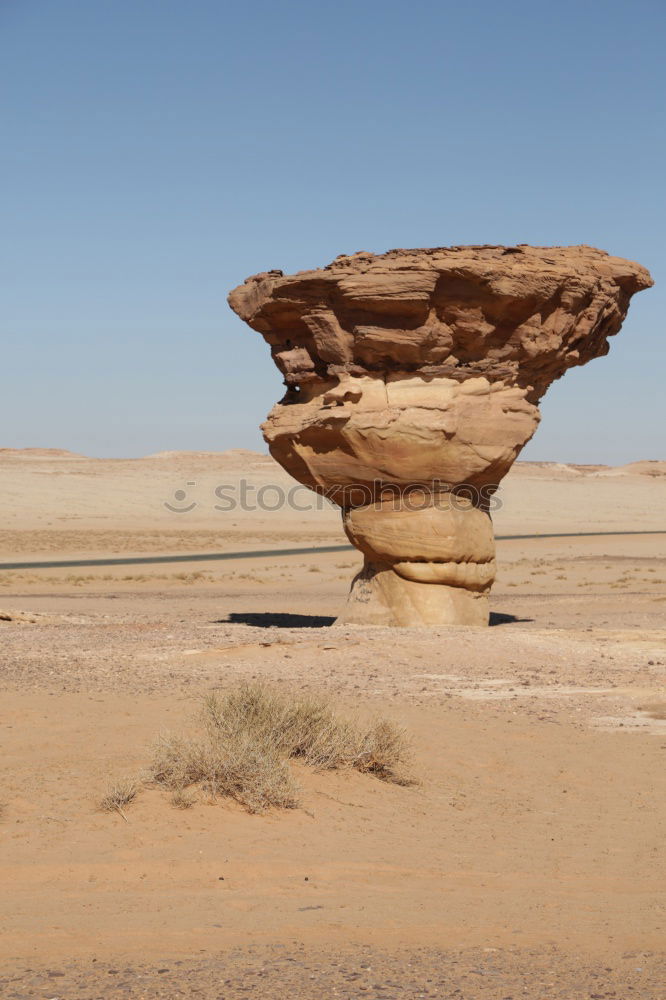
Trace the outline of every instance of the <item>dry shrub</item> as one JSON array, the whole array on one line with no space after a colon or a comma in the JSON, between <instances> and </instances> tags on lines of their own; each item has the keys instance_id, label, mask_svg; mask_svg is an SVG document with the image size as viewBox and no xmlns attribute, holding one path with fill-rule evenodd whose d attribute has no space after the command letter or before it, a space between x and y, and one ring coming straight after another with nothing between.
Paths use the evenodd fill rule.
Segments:
<instances>
[{"instance_id":1,"label":"dry shrub","mask_svg":"<svg viewBox=\"0 0 666 1000\"><path fill-rule=\"evenodd\" d=\"M293 808L297 805L296 790L286 762L270 749L257 744L243 735L224 740L206 735L198 739L162 736L157 743L150 773L155 782L181 795L190 786L197 785L210 797L231 797L255 814L273 806Z\"/></svg>"},{"instance_id":2,"label":"dry shrub","mask_svg":"<svg viewBox=\"0 0 666 1000\"><path fill-rule=\"evenodd\" d=\"M173 792L170 799L172 805L177 808L185 810L192 807L196 801L196 795L188 789L182 788L176 788Z\"/></svg>"},{"instance_id":3,"label":"dry shrub","mask_svg":"<svg viewBox=\"0 0 666 1000\"><path fill-rule=\"evenodd\" d=\"M405 731L388 720L380 719L368 727L339 718L324 698L288 694L261 683L240 683L223 695L211 694L204 699L200 716L203 731L195 736L164 735L157 740L148 780L170 790L172 805L186 809L194 803L196 789L209 798L227 797L234 799L252 813L262 812L271 807L294 808L298 805L297 788L287 762L292 759L318 770L352 768L398 784L410 783L401 770L411 756Z\"/></svg>"},{"instance_id":4,"label":"dry shrub","mask_svg":"<svg viewBox=\"0 0 666 1000\"><path fill-rule=\"evenodd\" d=\"M372 773L383 780L405 785L414 783L401 769L410 757L407 738L404 730L387 720L379 720L363 736L363 740L352 766L363 773Z\"/></svg>"},{"instance_id":5,"label":"dry shrub","mask_svg":"<svg viewBox=\"0 0 666 1000\"><path fill-rule=\"evenodd\" d=\"M404 783L399 771L410 755L405 731L386 720L379 720L367 729L338 717L324 698L307 696L287 696L263 683L242 683L223 696L213 694L204 699L203 716L208 732L213 739L232 739L242 734L259 746L278 753L283 758L299 759L308 766L321 770L348 767L375 774L385 780Z\"/></svg>"},{"instance_id":6,"label":"dry shrub","mask_svg":"<svg viewBox=\"0 0 666 1000\"><path fill-rule=\"evenodd\" d=\"M117 811L125 818L123 809L135 799L139 791L139 784L135 779L129 778L124 778L110 785L106 793L99 803L101 809L107 811Z\"/></svg>"}]
</instances>

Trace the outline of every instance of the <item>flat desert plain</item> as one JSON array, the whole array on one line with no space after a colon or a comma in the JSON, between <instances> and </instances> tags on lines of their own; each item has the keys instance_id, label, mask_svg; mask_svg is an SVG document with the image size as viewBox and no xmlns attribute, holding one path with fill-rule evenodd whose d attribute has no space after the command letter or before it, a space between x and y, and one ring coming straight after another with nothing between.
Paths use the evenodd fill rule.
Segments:
<instances>
[{"instance_id":1,"label":"flat desert plain","mask_svg":"<svg viewBox=\"0 0 666 1000\"><path fill-rule=\"evenodd\" d=\"M166 453L135 460L96 460L57 451L0 451L0 628L2 684L0 982L1 997L257 997L663 998L665 977L666 545L666 463L640 462L620 468L518 463L504 482L495 516L499 573L491 598L492 627L396 629L335 625L360 557L346 542L337 511L302 491L280 503L294 484L269 458L252 452ZM353 771L315 772L294 765L302 805L252 816L233 802L200 797L190 809L176 809L160 788L146 787L122 814L98 808L110 781L142 773L158 734L188 729L202 697L242 679L266 679L285 692L323 692L343 712L366 720L382 714L406 728L413 742L412 785L398 786Z\"/></svg>"}]
</instances>

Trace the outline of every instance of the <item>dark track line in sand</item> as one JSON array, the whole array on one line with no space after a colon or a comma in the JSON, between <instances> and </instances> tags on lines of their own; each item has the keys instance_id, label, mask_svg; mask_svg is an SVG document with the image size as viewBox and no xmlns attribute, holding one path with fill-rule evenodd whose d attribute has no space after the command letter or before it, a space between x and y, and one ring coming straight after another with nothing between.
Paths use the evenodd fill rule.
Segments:
<instances>
[{"instance_id":1,"label":"dark track line in sand","mask_svg":"<svg viewBox=\"0 0 666 1000\"><path fill-rule=\"evenodd\" d=\"M357 551L350 545L331 545L327 546L297 547L290 548L195 554L73 560L34 561L24 562L0 563L0 571L40 569L159 564L216 561L251 558L264 558L337 552ZM496 535L496 541L515 540L532 540L562 538L597 537L612 537L666 534L666 530L646 531L607 531L564 533L548 533L524 535Z\"/></svg>"}]
</instances>

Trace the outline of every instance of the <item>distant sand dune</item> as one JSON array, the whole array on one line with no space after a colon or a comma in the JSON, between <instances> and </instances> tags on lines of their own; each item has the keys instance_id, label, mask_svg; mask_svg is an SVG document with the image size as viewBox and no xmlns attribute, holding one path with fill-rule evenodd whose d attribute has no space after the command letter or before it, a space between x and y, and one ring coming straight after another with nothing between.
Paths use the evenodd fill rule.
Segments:
<instances>
[{"instance_id":1,"label":"distant sand dune","mask_svg":"<svg viewBox=\"0 0 666 1000\"><path fill-rule=\"evenodd\" d=\"M74 459L84 459L86 456L63 449L53 448L23 448L21 449L4 447L0 449L0 458L18 458L22 459L41 458L56 459L61 458Z\"/></svg>"},{"instance_id":2,"label":"distant sand dune","mask_svg":"<svg viewBox=\"0 0 666 1000\"><path fill-rule=\"evenodd\" d=\"M18 448L0 447L0 459L42 459L85 460L90 462L163 461L170 463L207 461L216 462L223 461L230 465L245 464L276 466L269 454L247 449L229 449L222 451L192 450L165 450L131 459L120 456L115 458L103 457L90 457L64 449L56 448ZM634 475L655 477L666 476L666 461L654 459L644 459L618 466L610 466L602 464L585 464L549 461L519 461L514 464L520 474L554 476L567 475L576 476L623 476Z\"/></svg>"}]
</instances>

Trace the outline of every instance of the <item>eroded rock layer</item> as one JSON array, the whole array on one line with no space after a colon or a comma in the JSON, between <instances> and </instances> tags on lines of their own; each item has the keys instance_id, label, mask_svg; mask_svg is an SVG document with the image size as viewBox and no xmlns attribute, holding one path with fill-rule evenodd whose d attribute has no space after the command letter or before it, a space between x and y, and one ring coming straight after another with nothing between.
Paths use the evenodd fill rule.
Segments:
<instances>
[{"instance_id":1,"label":"eroded rock layer","mask_svg":"<svg viewBox=\"0 0 666 1000\"><path fill-rule=\"evenodd\" d=\"M487 594L494 576L494 547L488 508L491 495L540 421L537 403L552 381L569 369L608 352L607 338L619 331L632 294L652 284L646 269L588 246L556 248L480 246L391 251L379 257L365 252L338 258L326 267L289 276L273 271L253 276L229 295L230 307L265 338L288 387L283 400L273 408L263 428L272 455L300 482L326 494L342 507L348 536L365 554L367 564L352 588L347 620L401 624L480 623L487 620ZM425 500L419 511L406 499L412 492ZM467 506L451 507L462 495L468 499Z\"/></svg>"}]
</instances>

